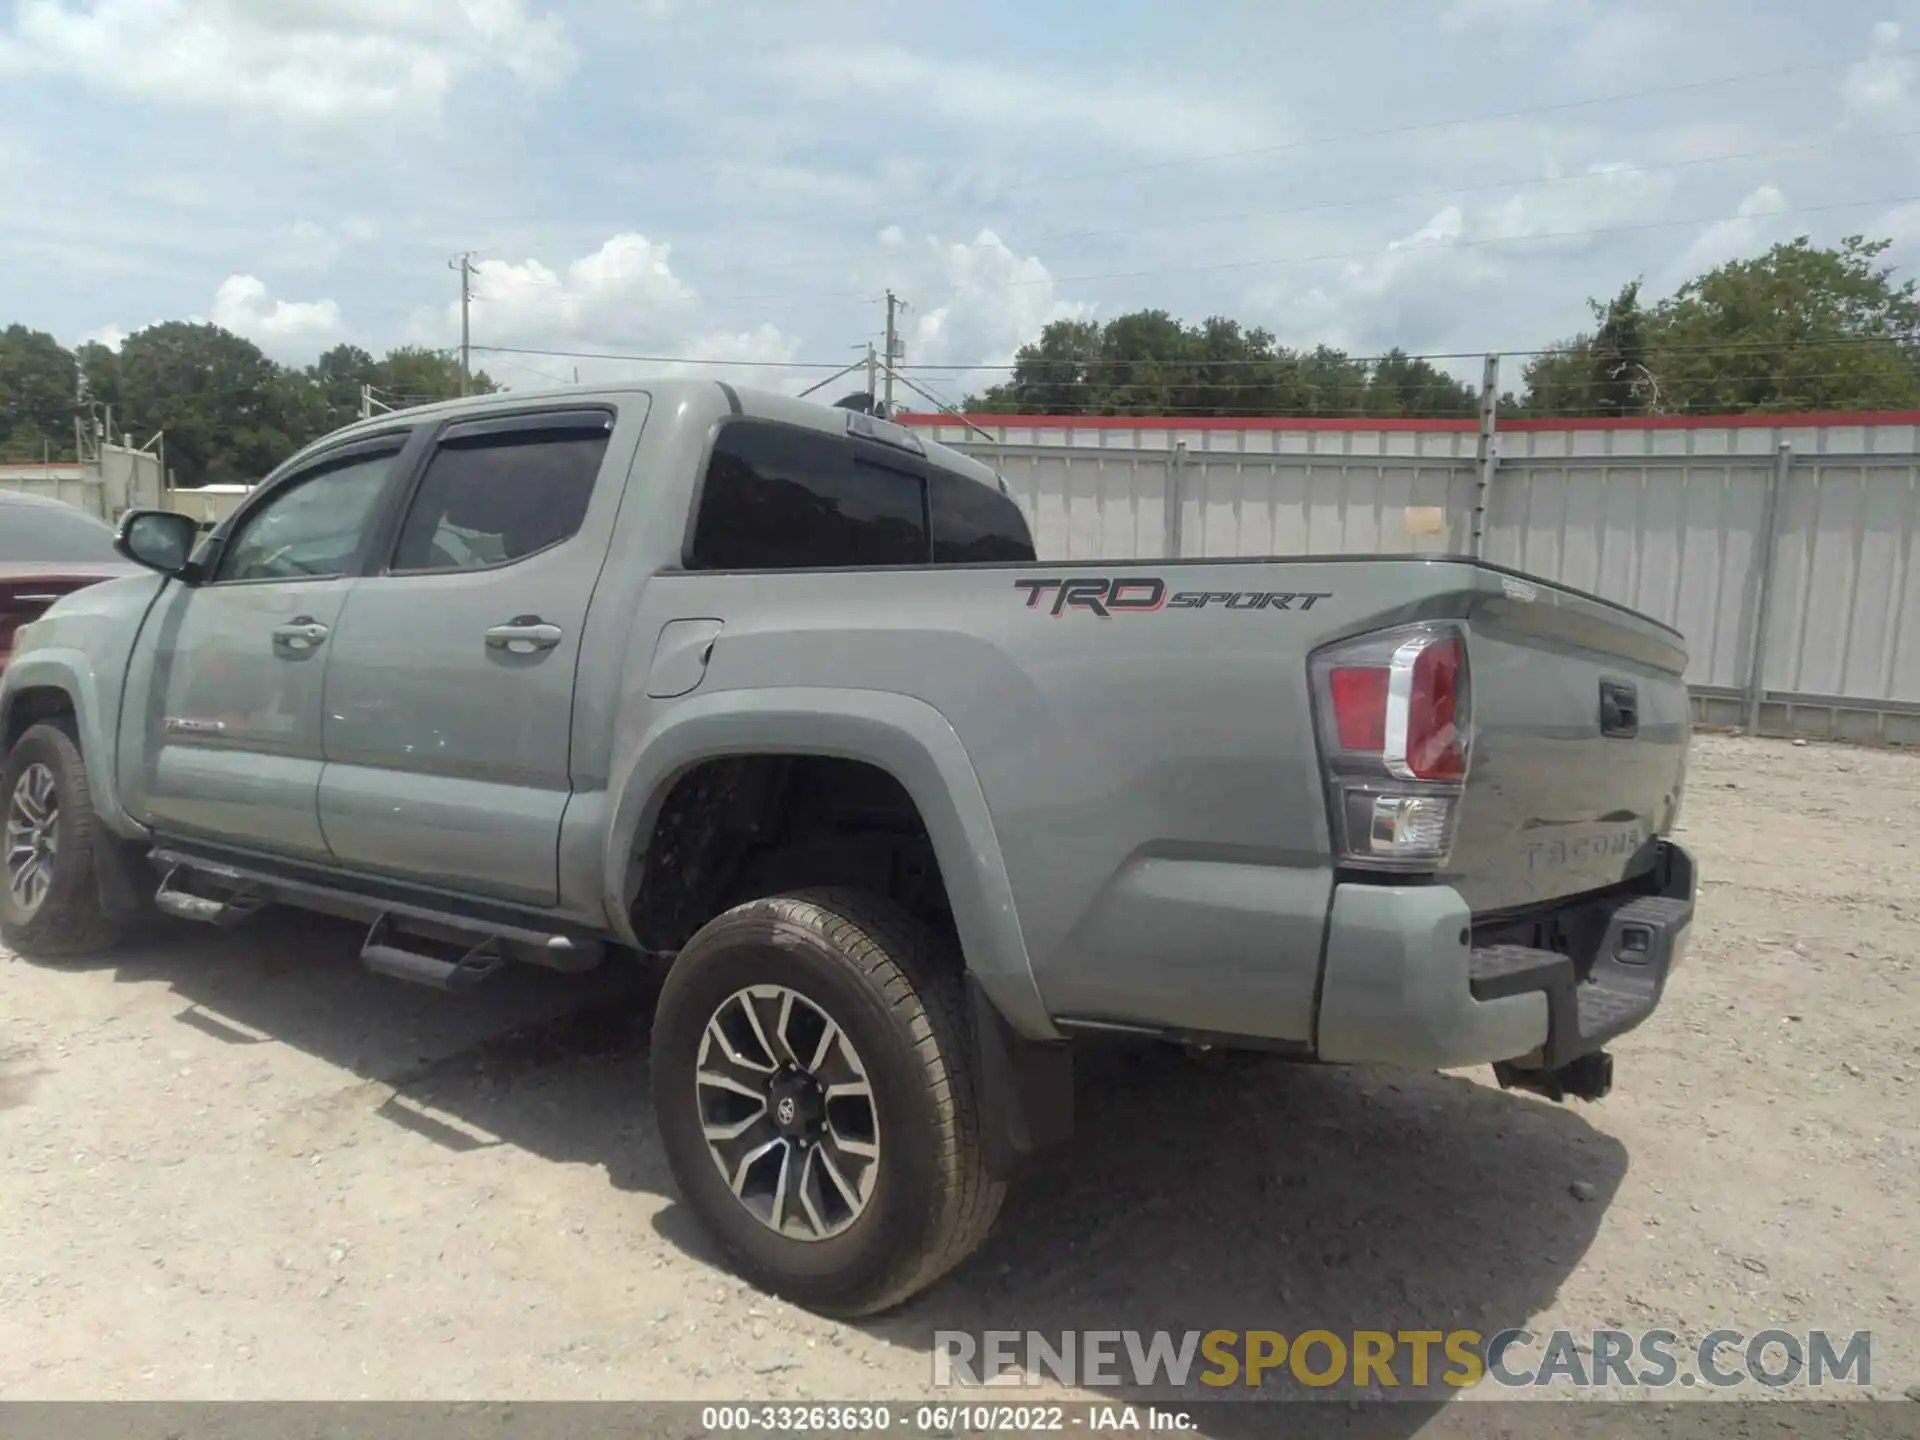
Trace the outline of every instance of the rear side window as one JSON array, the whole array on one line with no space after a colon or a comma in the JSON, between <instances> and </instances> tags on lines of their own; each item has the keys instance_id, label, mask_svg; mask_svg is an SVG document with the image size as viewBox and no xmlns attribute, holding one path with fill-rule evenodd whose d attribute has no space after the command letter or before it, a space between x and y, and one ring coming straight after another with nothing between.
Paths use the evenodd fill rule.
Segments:
<instances>
[{"instance_id":1,"label":"rear side window","mask_svg":"<svg viewBox=\"0 0 1920 1440\"><path fill-rule=\"evenodd\" d=\"M930 473L930 495L933 536L933 558L936 563L1006 563L1034 561L1037 557L1029 528L1016 502L995 488L937 468Z\"/></svg>"},{"instance_id":2,"label":"rear side window","mask_svg":"<svg viewBox=\"0 0 1920 1440\"><path fill-rule=\"evenodd\" d=\"M8 501L0 496L0 562L63 563L122 562L113 547L114 531L110 526L74 506Z\"/></svg>"},{"instance_id":3,"label":"rear side window","mask_svg":"<svg viewBox=\"0 0 1920 1440\"><path fill-rule=\"evenodd\" d=\"M694 569L741 570L924 565L929 559L925 482L920 475L865 459L849 441L798 427L738 420L721 428L706 475L689 558Z\"/></svg>"},{"instance_id":4,"label":"rear side window","mask_svg":"<svg viewBox=\"0 0 1920 1440\"><path fill-rule=\"evenodd\" d=\"M414 573L479 569L509 564L573 538L583 524L610 437L604 416L583 416L578 427L517 429L444 440L432 456L402 528L391 571Z\"/></svg>"}]
</instances>

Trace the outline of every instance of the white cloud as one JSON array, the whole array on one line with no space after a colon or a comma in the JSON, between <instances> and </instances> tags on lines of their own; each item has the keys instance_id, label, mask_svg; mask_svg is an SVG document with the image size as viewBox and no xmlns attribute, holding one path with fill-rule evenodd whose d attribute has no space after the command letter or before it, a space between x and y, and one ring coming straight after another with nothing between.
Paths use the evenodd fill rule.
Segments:
<instances>
[{"instance_id":1,"label":"white cloud","mask_svg":"<svg viewBox=\"0 0 1920 1440\"><path fill-rule=\"evenodd\" d=\"M380 229L374 222L363 219L349 219L331 227L302 220L280 230L268 242L268 267L277 271L323 272L332 268L351 245L365 243L377 237Z\"/></svg>"},{"instance_id":2,"label":"white cloud","mask_svg":"<svg viewBox=\"0 0 1920 1440\"><path fill-rule=\"evenodd\" d=\"M1701 273L1732 260L1754 256L1779 236L1788 202L1780 187L1767 183L1750 192L1740 203L1735 217L1709 224L1667 269L1663 288L1672 288Z\"/></svg>"},{"instance_id":3,"label":"white cloud","mask_svg":"<svg viewBox=\"0 0 1920 1440\"><path fill-rule=\"evenodd\" d=\"M1531 188L1479 207L1445 206L1421 225L1375 252L1339 262L1331 274L1303 285L1281 278L1256 287L1251 298L1273 321L1289 343L1310 345L1324 342L1363 353L1377 353L1395 345L1418 348L1433 344L1466 314L1550 256L1565 258L1592 252L1615 243L1610 233L1657 215L1675 186L1671 175L1608 162L1556 184Z\"/></svg>"},{"instance_id":4,"label":"white cloud","mask_svg":"<svg viewBox=\"0 0 1920 1440\"><path fill-rule=\"evenodd\" d=\"M343 313L335 300L291 301L272 298L265 283L253 275L237 274L230 276L217 287L208 313L155 319L131 330L113 322L82 332L77 339L79 344L98 343L117 353L132 333L173 320L195 325L214 324L254 343L276 361L293 364L308 364L320 351L343 338Z\"/></svg>"},{"instance_id":5,"label":"white cloud","mask_svg":"<svg viewBox=\"0 0 1920 1440\"><path fill-rule=\"evenodd\" d=\"M1462 30L1484 25L1501 26L1534 24L1546 19L1567 8L1563 0L1450 0L1441 15L1441 27L1450 30Z\"/></svg>"},{"instance_id":6,"label":"white cloud","mask_svg":"<svg viewBox=\"0 0 1920 1440\"><path fill-rule=\"evenodd\" d=\"M1848 120L1879 121L1907 116L1912 108L1913 60L1900 52L1902 33L1901 25L1884 20L1873 26L1869 56L1848 68L1841 82L1841 97Z\"/></svg>"},{"instance_id":7,"label":"white cloud","mask_svg":"<svg viewBox=\"0 0 1920 1440\"><path fill-rule=\"evenodd\" d=\"M1580 232L1604 231L1644 221L1661 207L1676 187L1673 172L1636 168L1621 162L1592 165L1584 174L1515 194L1489 209L1477 230L1488 238L1544 240L1567 248L1590 245L1600 237Z\"/></svg>"},{"instance_id":8,"label":"white cloud","mask_svg":"<svg viewBox=\"0 0 1920 1440\"><path fill-rule=\"evenodd\" d=\"M247 338L278 359L306 360L338 338L343 327L339 305L331 299L308 302L271 299L265 284L252 275L234 275L223 281L216 292L209 315L212 323Z\"/></svg>"},{"instance_id":9,"label":"white cloud","mask_svg":"<svg viewBox=\"0 0 1920 1440\"><path fill-rule=\"evenodd\" d=\"M671 244L632 231L613 236L596 250L557 269L536 257L514 262L484 259L475 262L472 331L477 363L510 385L529 386L630 377L641 374L709 374L747 385L790 389L806 382L777 367L794 359L799 343L770 323L738 330L713 324L693 287L673 270ZM458 301L415 322L415 338L429 344L445 344L459 333ZM492 352L488 345L525 350L620 352L659 358L625 361L573 354L549 355ZM728 361L725 367L693 362Z\"/></svg>"},{"instance_id":10,"label":"white cloud","mask_svg":"<svg viewBox=\"0 0 1920 1440\"><path fill-rule=\"evenodd\" d=\"M1094 312L1091 304L1060 299L1051 271L1037 256L1017 254L991 230L982 229L971 243L947 243L929 235L916 249L903 241L888 247L901 289L912 296L919 312L908 324L905 365L1009 365L1020 345L1036 339L1046 325L1057 320L1087 318Z\"/></svg>"},{"instance_id":11,"label":"white cloud","mask_svg":"<svg viewBox=\"0 0 1920 1440\"><path fill-rule=\"evenodd\" d=\"M477 71L500 68L530 87L552 85L572 70L576 56L559 17L532 14L522 0L152 0L19 0L10 34L0 32L0 72L39 72L75 78L89 88L150 102L261 113L298 121L325 122L436 112L456 83Z\"/></svg>"},{"instance_id":12,"label":"white cloud","mask_svg":"<svg viewBox=\"0 0 1920 1440\"><path fill-rule=\"evenodd\" d=\"M1646 73L1648 55L1656 54L1670 27L1670 16L1664 11L1643 9L1615 0L1599 3L1595 0L1452 0L1440 14L1440 30L1450 33L1478 32L1507 54L1530 50L1544 40L1555 49L1541 60L1586 82L1610 82Z\"/></svg>"},{"instance_id":13,"label":"white cloud","mask_svg":"<svg viewBox=\"0 0 1920 1440\"><path fill-rule=\"evenodd\" d=\"M507 343L536 338L548 343L559 340L594 341L603 345L653 341L689 320L693 290L671 270L671 245L631 231L608 239L595 253L574 260L558 273L536 258L517 262L483 259L476 262L474 324ZM455 301L446 312L446 324L457 328L459 307Z\"/></svg>"},{"instance_id":14,"label":"white cloud","mask_svg":"<svg viewBox=\"0 0 1920 1440\"><path fill-rule=\"evenodd\" d=\"M761 61L760 71L812 102L843 104L852 97L908 104L918 115L969 128L1033 136L1061 135L1101 142L1130 152L1177 157L1238 151L1289 140L1293 130L1266 106L1211 97L1186 86L1161 86L1134 76L1107 78L1084 71L1023 69L1013 63L985 63L917 53L894 45L803 45Z\"/></svg>"}]
</instances>

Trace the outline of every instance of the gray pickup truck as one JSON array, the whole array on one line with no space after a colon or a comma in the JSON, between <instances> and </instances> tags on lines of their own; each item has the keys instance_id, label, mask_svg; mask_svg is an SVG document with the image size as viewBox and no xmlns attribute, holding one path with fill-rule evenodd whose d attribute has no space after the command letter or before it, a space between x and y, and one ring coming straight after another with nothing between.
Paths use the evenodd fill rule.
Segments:
<instances>
[{"instance_id":1,"label":"gray pickup truck","mask_svg":"<svg viewBox=\"0 0 1920 1440\"><path fill-rule=\"evenodd\" d=\"M982 1241L1021 1162L1070 1133L1073 1040L1099 1032L1326 1062L1433 1068L1492 1064L1504 1086L1597 1100L1612 1082L1605 1045L1655 1009L1693 913L1694 863L1668 837L1680 807L1690 732L1681 637L1628 609L1466 559L1348 557L1043 563L1008 488L987 466L870 415L689 379L526 395L494 395L373 418L304 449L205 537L187 517L149 510L124 517L116 544L142 571L69 595L19 634L0 694L5 840L0 935L23 956L59 956L109 947L151 909L226 926L271 903L361 918L366 965L393 977L458 990L516 963L573 971L639 955L668 960L650 1047L652 1103L679 1190L740 1271L760 1285L830 1314L874 1313L928 1286Z\"/></svg>"}]
</instances>

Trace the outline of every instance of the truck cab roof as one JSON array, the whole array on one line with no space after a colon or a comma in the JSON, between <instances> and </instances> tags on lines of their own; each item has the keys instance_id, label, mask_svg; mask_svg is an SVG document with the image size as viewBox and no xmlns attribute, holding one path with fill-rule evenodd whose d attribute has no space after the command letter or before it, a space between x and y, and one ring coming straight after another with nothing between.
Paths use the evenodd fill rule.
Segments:
<instances>
[{"instance_id":1,"label":"truck cab roof","mask_svg":"<svg viewBox=\"0 0 1920 1440\"><path fill-rule=\"evenodd\" d=\"M1008 490L998 473L976 459L908 428L849 409L709 378L662 375L624 380L499 392L438 402L382 414L336 431L302 449L288 464L318 448L363 434L390 432L396 425L412 426L481 413L494 414L549 406L557 402L615 400L624 395L645 394L657 406L711 411L716 423L732 415L778 422L834 435L855 434L898 447L1004 494Z\"/></svg>"}]
</instances>

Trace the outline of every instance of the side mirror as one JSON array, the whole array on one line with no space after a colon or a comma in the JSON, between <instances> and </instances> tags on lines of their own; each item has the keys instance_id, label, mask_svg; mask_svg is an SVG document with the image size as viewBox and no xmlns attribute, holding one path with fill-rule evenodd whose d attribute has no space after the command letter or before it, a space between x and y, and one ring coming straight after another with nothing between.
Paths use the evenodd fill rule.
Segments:
<instances>
[{"instance_id":1,"label":"side mirror","mask_svg":"<svg viewBox=\"0 0 1920 1440\"><path fill-rule=\"evenodd\" d=\"M114 542L115 550L129 560L169 576L178 576L187 568L199 537L199 524L190 516L166 510L143 509L130 511L121 519Z\"/></svg>"}]
</instances>

